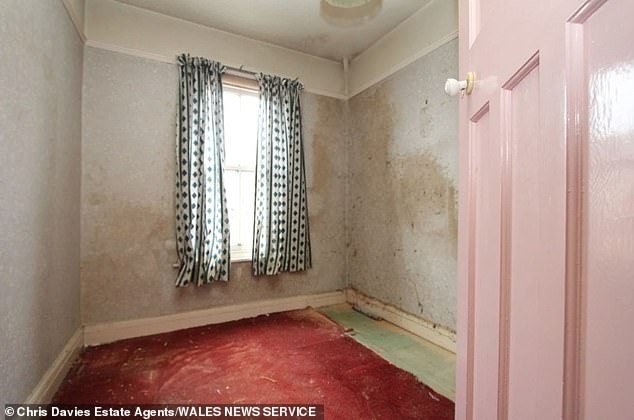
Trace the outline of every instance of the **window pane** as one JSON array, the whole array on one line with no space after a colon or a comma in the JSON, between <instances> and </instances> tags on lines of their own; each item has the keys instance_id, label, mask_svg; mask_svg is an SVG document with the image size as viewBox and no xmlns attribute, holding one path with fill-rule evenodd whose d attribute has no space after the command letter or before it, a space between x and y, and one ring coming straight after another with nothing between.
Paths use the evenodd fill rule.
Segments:
<instances>
[{"instance_id":1,"label":"window pane","mask_svg":"<svg viewBox=\"0 0 634 420\"><path fill-rule=\"evenodd\" d=\"M224 179L225 183L228 210L229 214L230 228L231 244L238 244L240 241L240 218L241 214L240 209L240 183L239 174L234 171L225 171L225 175Z\"/></svg>"},{"instance_id":2,"label":"window pane","mask_svg":"<svg viewBox=\"0 0 634 420\"><path fill-rule=\"evenodd\" d=\"M251 245L252 243L253 226L255 193L255 172L241 172L241 189L242 193L241 214L241 232L242 236L241 239L245 245Z\"/></svg>"},{"instance_id":3,"label":"window pane","mask_svg":"<svg viewBox=\"0 0 634 420\"><path fill-rule=\"evenodd\" d=\"M240 96L234 92L225 90L223 93L224 113L225 141L225 165L230 166L235 166L239 164L240 154L240 146L242 134L240 126L240 119L241 115L240 108Z\"/></svg>"},{"instance_id":4,"label":"window pane","mask_svg":"<svg viewBox=\"0 0 634 420\"><path fill-rule=\"evenodd\" d=\"M251 168L255 168L257 144L257 134L259 98L255 95L242 95L242 114L243 118L242 125L242 139L244 158L244 164Z\"/></svg>"},{"instance_id":5,"label":"window pane","mask_svg":"<svg viewBox=\"0 0 634 420\"><path fill-rule=\"evenodd\" d=\"M244 250L249 251L252 243L255 184L255 170L257 143L257 133L259 100L258 93L229 88L224 89L225 148L225 184L231 231L231 241L232 251Z\"/></svg>"}]
</instances>

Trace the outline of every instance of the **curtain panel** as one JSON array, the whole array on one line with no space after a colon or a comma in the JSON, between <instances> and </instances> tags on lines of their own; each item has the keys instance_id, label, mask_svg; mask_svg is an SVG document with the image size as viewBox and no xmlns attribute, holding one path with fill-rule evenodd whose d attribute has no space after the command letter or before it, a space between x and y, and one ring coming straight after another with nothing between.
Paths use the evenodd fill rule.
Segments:
<instances>
[{"instance_id":1,"label":"curtain panel","mask_svg":"<svg viewBox=\"0 0 634 420\"><path fill-rule=\"evenodd\" d=\"M177 114L177 131L176 154L177 159L176 188L176 228L177 250L180 266L175 286L181 287L191 284L200 285L216 281L228 281L230 269L230 233L225 191L223 180L224 142L223 100L221 78L225 68L220 63L184 54L178 57L177 62L179 69L179 106Z\"/></svg>"},{"instance_id":2,"label":"curtain panel","mask_svg":"<svg viewBox=\"0 0 634 420\"><path fill-rule=\"evenodd\" d=\"M258 144L256 170L256 188L252 264L254 275L274 275L280 272L290 272L306 270L311 267L311 255L305 169L301 123L300 92L303 87L300 81L259 74L257 78L260 94L258 130Z\"/></svg>"}]
</instances>

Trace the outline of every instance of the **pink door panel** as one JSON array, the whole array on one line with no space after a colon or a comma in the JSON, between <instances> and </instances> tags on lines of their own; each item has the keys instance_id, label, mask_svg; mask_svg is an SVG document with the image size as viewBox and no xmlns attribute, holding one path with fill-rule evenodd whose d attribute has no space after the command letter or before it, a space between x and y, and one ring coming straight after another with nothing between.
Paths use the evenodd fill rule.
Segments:
<instances>
[{"instance_id":1,"label":"pink door panel","mask_svg":"<svg viewBox=\"0 0 634 420\"><path fill-rule=\"evenodd\" d=\"M630 0L536 0L532 1L460 0L460 77L473 70L477 77L474 93L460 101L460 224L457 395L456 415L457 419L630 419L634 410L631 381L634 374L634 269L634 28L634 3Z\"/></svg>"},{"instance_id":2,"label":"pink door panel","mask_svg":"<svg viewBox=\"0 0 634 420\"><path fill-rule=\"evenodd\" d=\"M634 24L634 2L626 0L611 0L600 6L581 23L585 67L584 76L587 130L585 138L587 157L586 231L584 235L587 255L583 298L585 306L584 353L584 387L581 391L585 400L582 408L586 419L603 419L622 420L634 418Z\"/></svg>"},{"instance_id":3,"label":"pink door panel","mask_svg":"<svg viewBox=\"0 0 634 420\"><path fill-rule=\"evenodd\" d=\"M497 402L497 383L498 379L496 370L488 369L490 365L497 363L499 343L498 320L498 305L500 281L500 272L493 267L499 267L500 259L499 249L500 231L495 222L500 219L501 175L501 150L498 136L492 130L497 124L497 119L492 119L490 107L500 105L487 103L470 121L471 137L472 176L474 193L471 198L473 213L471 217L479 222L473 224L474 231L471 236L473 242L472 269L470 273L472 288L471 317L473 324L473 396L474 411L481 413L483 418L495 417ZM481 261L481 264L473 264L474 261Z\"/></svg>"},{"instance_id":4,"label":"pink door panel","mask_svg":"<svg viewBox=\"0 0 634 420\"><path fill-rule=\"evenodd\" d=\"M564 235L565 231L565 168L561 163L564 158L552 136L546 135L548 128L544 127L547 117L540 112L549 106L540 102L544 99L542 84L544 78L541 57L535 54L503 88L503 95L508 97L507 117L509 121L508 146L510 155L509 192L509 209L510 225L508 242L509 263L507 280L508 294L508 367L508 418L555 418L561 412L561 356L563 352L563 313L565 261ZM533 403L542 400L539 405Z\"/></svg>"}]
</instances>

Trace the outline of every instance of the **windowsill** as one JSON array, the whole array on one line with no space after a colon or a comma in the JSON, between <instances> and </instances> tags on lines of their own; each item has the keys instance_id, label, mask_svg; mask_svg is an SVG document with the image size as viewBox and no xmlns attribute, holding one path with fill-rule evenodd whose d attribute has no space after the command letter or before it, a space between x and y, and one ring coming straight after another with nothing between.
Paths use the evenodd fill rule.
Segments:
<instances>
[{"instance_id":1,"label":"windowsill","mask_svg":"<svg viewBox=\"0 0 634 420\"><path fill-rule=\"evenodd\" d=\"M242 248L240 249L232 249L231 252L231 261L232 263L241 262L248 262L252 261L252 253L251 249Z\"/></svg>"}]
</instances>

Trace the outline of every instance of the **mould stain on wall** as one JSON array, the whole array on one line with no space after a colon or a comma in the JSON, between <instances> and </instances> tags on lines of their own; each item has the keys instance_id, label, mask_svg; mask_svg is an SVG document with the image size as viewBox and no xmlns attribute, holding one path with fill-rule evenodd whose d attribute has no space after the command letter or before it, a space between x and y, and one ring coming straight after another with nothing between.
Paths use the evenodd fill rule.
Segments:
<instances>
[{"instance_id":1,"label":"mould stain on wall","mask_svg":"<svg viewBox=\"0 0 634 420\"><path fill-rule=\"evenodd\" d=\"M176 272L171 265L177 261L174 243L174 124L177 94L177 66L88 47L85 54L83 171L82 190L82 248L81 265L83 322L89 325L104 322L155 316L245 302L337 290L345 287L345 239L340 233L344 231L345 143L341 101L305 93L302 97L303 122L310 222L314 268L304 273L252 277L250 262L232 264L230 281L200 287L174 288Z\"/></svg>"},{"instance_id":2,"label":"mould stain on wall","mask_svg":"<svg viewBox=\"0 0 634 420\"><path fill-rule=\"evenodd\" d=\"M454 40L381 83L361 93L349 101L350 126L349 130L350 180L349 227L350 231L349 270L350 285L362 292L418 316L455 330L456 303L455 299L457 236L457 204L455 164L451 159L457 160L457 103L442 96L442 82L447 75L438 72L437 68L457 68L457 44Z\"/></svg>"},{"instance_id":3,"label":"mould stain on wall","mask_svg":"<svg viewBox=\"0 0 634 420\"><path fill-rule=\"evenodd\" d=\"M232 263L231 281L197 288L174 289L175 270L173 177L174 171L174 116L176 104L177 71L176 66L88 47L85 56L82 176L82 317L85 324L140 318L265 299L330 291L350 286L387 303L450 329L455 328L455 302L457 215L456 195L457 163L457 104L442 93L443 69L452 74L457 71L457 41L452 41L386 80L346 102L306 93L302 97L303 125L313 259L313 268L305 273L253 278L250 263Z\"/></svg>"},{"instance_id":4,"label":"mould stain on wall","mask_svg":"<svg viewBox=\"0 0 634 420\"><path fill-rule=\"evenodd\" d=\"M344 150L345 146L345 132L343 114L344 104L339 100L319 96L315 96L314 105L308 101L309 108L304 107L305 120L310 121L310 126L304 127L306 132L312 133L312 141L305 145L307 160L310 164L307 169L309 174L308 178L310 219L311 223L316 223L322 216L322 210L325 205L337 208L342 212L342 217L345 210L345 198L344 194L346 179L346 163ZM334 197L328 197L328 192L334 189L342 193Z\"/></svg>"}]
</instances>

